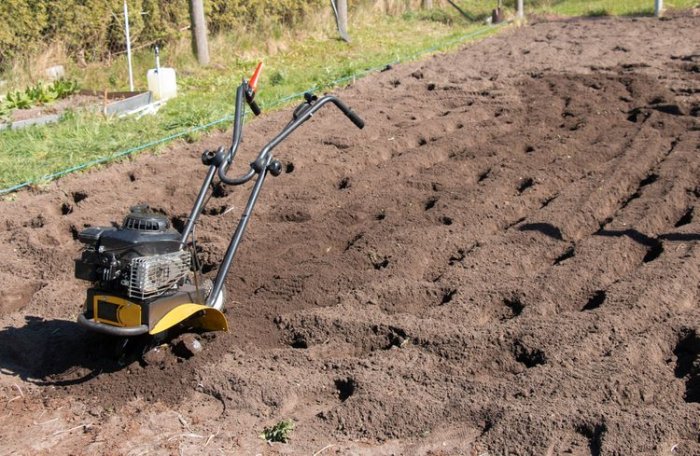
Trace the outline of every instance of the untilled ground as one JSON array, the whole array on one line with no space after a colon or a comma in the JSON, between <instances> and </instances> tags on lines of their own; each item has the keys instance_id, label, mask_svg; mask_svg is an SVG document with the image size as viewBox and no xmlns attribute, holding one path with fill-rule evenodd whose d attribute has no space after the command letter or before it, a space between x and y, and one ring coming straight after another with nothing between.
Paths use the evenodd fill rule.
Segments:
<instances>
[{"instance_id":1,"label":"untilled ground","mask_svg":"<svg viewBox=\"0 0 700 456\"><path fill-rule=\"evenodd\" d=\"M230 332L203 336L204 353L184 360L169 351L156 363L136 359L123 366L106 353L104 337L85 333L75 325L87 284L72 278L73 261L80 253L77 232L86 226L120 221L130 206L145 200L168 214L176 226L183 223L206 170L199 162L201 150L228 143L230 132L58 181L42 189L17 193L1 204L0 327L0 454L316 454L555 455L698 455L700 448L700 17L682 17L661 21L648 18L555 21L514 28L457 52L394 68L365 79L338 94L367 120L361 132L332 108L326 108L276 151L286 171L267 183L227 284ZM219 189L196 231L207 275L214 275L248 192ZM270 115L247 125L242 164L289 119L290 111ZM263 427L291 418L296 424L290 443L267 445L258 436Z\"/></svg>"}]
</instances>

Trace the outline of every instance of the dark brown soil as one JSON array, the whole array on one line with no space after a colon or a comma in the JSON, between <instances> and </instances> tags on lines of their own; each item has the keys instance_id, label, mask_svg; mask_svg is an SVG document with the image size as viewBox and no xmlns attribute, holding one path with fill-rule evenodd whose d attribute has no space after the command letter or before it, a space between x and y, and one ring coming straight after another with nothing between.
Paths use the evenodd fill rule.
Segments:
<instances>
[{"instance_id":1,"label":"dark brown soil","mask_svg":"<svg viewBox=\"0 0 700 456\"><path fill-rule=\"evenodd\" d=\"M276 151L287 172L268 181L227 284L230 332L203 336L204 352L190 359L177 358L168 347L149 362L131 358L115 361L104 338L86 333L73 323L81 308L86 284L72 278L73 261L81 249L74 236L82 227L119 221L129 206L146 200L178 222L187 214L206 170L198 162L202 150L227 143L229 132L59 181L42 189L18 193L2 204L0 329L0 433L3 449L22 453L193 454L348 454L583 455L700 454L700 119L700 18L574 20L515 28L456 52L370 76L339 94L367 121L361 132L329 107ZM209 275L214 275L247 194L245 189L219 191L196 229ZM289 110L264 117L247 126L242 164L290 118ZM257 437L264 427L290 417L297 423L290 443L267 446Z\"/></svg>"}]
</instances>

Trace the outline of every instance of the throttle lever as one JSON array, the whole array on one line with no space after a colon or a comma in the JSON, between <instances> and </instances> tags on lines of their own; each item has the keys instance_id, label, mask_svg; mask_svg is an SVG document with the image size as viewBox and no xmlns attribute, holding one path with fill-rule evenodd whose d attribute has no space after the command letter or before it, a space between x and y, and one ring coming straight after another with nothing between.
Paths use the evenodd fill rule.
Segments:
<instances>
[{"instance_id":1,"label":"throttle lever","mask_svg":"<svg viewBox=\"0 0 700 456\"><path fill-rule=\"evenodd\" d=\"M310 92L305 92L303 96L306 102L306 103L311 104L316 101L318 100L318 96Z\"/></svg>"},{"instance_id":2,"label":"throttle lever","mask_svg":"<svg viewBox=\"0 0 700 456\"><path fill-rule=\"evenodd\" d=\"M306 92L302 95L305 101L295 108L292 116L294 120L302 116L306 111L312 107L314 103L318 100L318 96L310 92Z\"/></svg>"}]
</instances>

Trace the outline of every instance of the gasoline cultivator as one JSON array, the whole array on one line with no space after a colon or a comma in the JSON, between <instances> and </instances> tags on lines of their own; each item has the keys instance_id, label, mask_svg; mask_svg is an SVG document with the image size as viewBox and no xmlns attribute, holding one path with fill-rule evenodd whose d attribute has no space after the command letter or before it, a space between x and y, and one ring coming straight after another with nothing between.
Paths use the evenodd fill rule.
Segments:
<instances>
[{"instance_id":1,"label":"gasoline cultivator","mask_svg":"<svg viewBox=\"0 0 700 456\"><path fill-rule=\"evenodd\" d=\"M304 101L294 110L292 118L283 129L262 148L246 173L236 177L227 176L241 142L245 102L256 116L262 113L255 100L256 88L261 68L260 63L250 81L243 80L236 92L232 146L202 153L202 162L209 168L187 221L181 233L171 227L168 218L144 205L132 207L119 227L91 227L80 232L78 238L85 246L80 258L75 260L75 277L93 283L88 290L84 311L78 318L78 324L90 330L127 339L143 335L162 336L171 328L182 325L203 330L224 331L228 329L228 323L222 311L226 300L225 281L268 173L277 177L281 172L281 164L273 155L273 150L326 104L334 104L359 128L363 128L364 121L337 97L329 95L319 98L307 93ZM253 181L251 193L214 279L203 279L199 270L193 232L217 178L223 185L238 186Z\"/></svg>"}]
</instances>

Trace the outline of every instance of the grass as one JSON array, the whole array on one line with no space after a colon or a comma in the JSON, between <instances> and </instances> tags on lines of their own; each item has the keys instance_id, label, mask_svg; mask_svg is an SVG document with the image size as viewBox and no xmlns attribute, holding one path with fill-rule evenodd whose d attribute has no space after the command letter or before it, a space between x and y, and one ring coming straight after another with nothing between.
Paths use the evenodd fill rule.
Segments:
<instances>
[{"instance_id":1,"label":"grass","mask_svg":"<svg viewBox=\"0 0 700 456\"><path fill-rule=\"evenodd\" d=\"M161 65L175 67L178 73L179 97L170 101L157 115L137 119L107 119L99 115L83 111L66 113L60 123L44 127L0 132L0 191L28 181L42 185L47 175L89 162L93 164L114 159L145 145L152 149L174 138L195 141L203 132L191 130L231 116L235 89L243 76L248 76L258 60L264 58L266 65L260 85L258 100L263 109L279 107L278 100L314 87L324 88L347 83L341 79L364 74L369 70L393 62L415 59L427 50L444 50L456 47L472 32L483 30L482 37L495 32L497 28L487 28L479 22L469 23L448 5L446 9L429 12L417 11L394 15L385 15L359 9L351 17L350 29L353 41L348 44L337 39L327 11L295 30L270 29L265 40L259 40L250 32L214 37L211 42L212 66L200 68L189 51L189 41L184 40L161 51ZM653 9L653 0L538 0L529 3L529 11L566 15L615 14L649 14ZM81 67L66 60L68 76L78 78L83 88L122 90L128 89L126 58L122 56L107 64L93 64ZM152 66L153 58L151 50L140 50L133 56L137 89L145 89L146 70ZM457 3L471 15L479 19L486 17L496 2L463 0ZM665 0L667 9L697 6L697 0ZM14 75L2 75L11 85L23 81L18 68ZM230 129L230 122L220 122L208 128ZM26 67L27 74L37 74L36 68ZM515 1L504 1L511 10ZM60 49L51 51L61 56Z\"/></svg>"},{"instance_id":2,"label":"grass","mask_svg":"<svg viewBox=\"0 0 700 456\"><path fill-rule=\"evenodd\" d=\"M594 16L617 15L625 16L646 15L652 15L654 12L654 0L552 0L548 1L540 1L539 11L546 12L566 16ZM695 7L700 5L699 0L664 0L664 9L678 9Z\"/></svg>"},{"instance_id":3,"label":"grass","mask_svg":"<svg viewBox=\"0 0 700 456\"><path fill-rule=\"evenodd\" d=\"M545 13L566 16L590 16L613 15L629 16L634 15L651 15L654 11L654 0L526 0L524 6L526 15L533 13ZM491 9L495 7L497 1L463 0L455 2L467 12L476 16L483 16L490 13ZM700 0L664 0L664 9L686 9L700 6ZM515 10L516 0L504 0L504 7L511 11Z\"/></svg>"}]
</instances>

